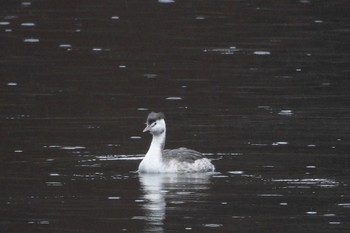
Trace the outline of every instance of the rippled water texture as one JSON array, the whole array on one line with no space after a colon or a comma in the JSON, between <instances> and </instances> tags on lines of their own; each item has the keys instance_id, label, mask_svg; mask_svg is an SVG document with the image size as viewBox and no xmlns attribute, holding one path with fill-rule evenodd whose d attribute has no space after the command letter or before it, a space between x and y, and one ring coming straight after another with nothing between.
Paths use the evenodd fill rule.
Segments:
<instances>
[{"instance_id":1,"label":"rippled water texture","mask_svg":"<svg viewBox=\"0 0 350 233\"><path fill-rule=\"evenodd\" d=\"M348 1L287 0L275 1L200 1L160 0L82 1L2 0L0 7L0 232L58 232L175 232L304 233L342 233L350 230L350 168L349 147L350 119L349 51L350 31ZM214 161L217 172L213 174L141 175L135 172L151 140L151 135L141 133L148 112L153 110L165 112L167 124L167 148L188 147L202 152Z\"/></svg>"}]
</instances>

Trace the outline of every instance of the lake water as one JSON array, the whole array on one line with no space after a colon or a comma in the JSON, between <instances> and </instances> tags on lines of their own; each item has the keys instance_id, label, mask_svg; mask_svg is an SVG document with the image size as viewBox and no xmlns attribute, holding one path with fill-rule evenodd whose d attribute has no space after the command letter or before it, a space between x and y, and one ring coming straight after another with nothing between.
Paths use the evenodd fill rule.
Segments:
<instances>
[{"instance_id":1,"label":"lake water","mask_svg":"<svg viewBox=\"0 0 350 233\"><path fill-rule=\"evenodd\" d=\"M153 0L81 1L4 0L0 7L0 232L58 232L184 232L295 233L333 233L348 232L350 228L350 95L349 66L350 19L347 1L286 0L282 1L208 1ZM186 147L198 150L215 161L216 174L139 175L136 171L143 154L147 151L152 136L141 133L149 111L165 112L167 124L167 148Z\"/></svg>"}]
</instances>

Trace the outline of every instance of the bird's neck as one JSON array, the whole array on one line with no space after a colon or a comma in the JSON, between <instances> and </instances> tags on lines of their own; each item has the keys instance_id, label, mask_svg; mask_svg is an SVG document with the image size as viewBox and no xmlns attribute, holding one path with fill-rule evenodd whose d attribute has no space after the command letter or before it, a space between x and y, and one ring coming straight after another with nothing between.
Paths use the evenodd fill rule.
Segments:
<instances>
[{"instance_id":1,"label":"bird's neck","mask_svg":"<svg viewBox=\"0 0 350 233\"><path fill-rule=\"evenodd\" d=\"M166 135L165 129L162 133L155 135L153 135L152 141L149 150L149 152L152 151L160 153L164 150Z\"/></svg>"},{"instance_id":2,"label":"bird's neck","mask_svg":"<svg viewBox=\"0 0 350 233\"><path fill-rule=\"evenodd\" d=\"M154 135L153 136L152 141L148 151L139 166L139 171L142 172L149 172L153 173L153 172L157 173L162 171L163 169L163 157L162 157L165 141L165 131L160 134Z\"/></svg>"},{"instance_id":3,"label":"bird's neck","mask_svg":"<svg viewBox=\"0 0 350 233\"><path fill-rule=\"evenodd\" d=\"M164 132L163 132L159 134L154 134L152 140L151 144L147 153L145 156L145 158L154 160L159 161L162 159L162 155L165 144L165 140L166 136L165 129Z\"/></svg>"}]
</instances>

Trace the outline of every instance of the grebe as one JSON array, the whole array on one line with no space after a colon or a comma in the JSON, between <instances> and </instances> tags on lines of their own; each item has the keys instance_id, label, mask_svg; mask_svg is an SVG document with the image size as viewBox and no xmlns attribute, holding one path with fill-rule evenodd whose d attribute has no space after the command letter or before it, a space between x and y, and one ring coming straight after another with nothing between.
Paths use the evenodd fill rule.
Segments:
<instances>
[{"instance_id":1,"label":"grebe","mask_svg":"<svg viewBox=\"0 0 350 233\"><path fill-rule=\"evenodd\" d=\"M153 136L151 144L148 151L143 159L139 165L138 172L143 173L175 173L198 172L214 172L215 168L209 159L203 157L203 156L200 152L182 147L177 149L167 150L164 149L166 134L166 130L165 117L163 113L159 113L151 112L147 118L146 127L142 132L150 132Z\"/></svg>"}]
</instances>

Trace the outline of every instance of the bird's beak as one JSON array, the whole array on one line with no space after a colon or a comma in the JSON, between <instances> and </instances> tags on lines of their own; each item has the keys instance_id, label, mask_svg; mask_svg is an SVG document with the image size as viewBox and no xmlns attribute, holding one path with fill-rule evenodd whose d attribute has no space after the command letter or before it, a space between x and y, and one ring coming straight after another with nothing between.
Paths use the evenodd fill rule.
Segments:
<instances>
[{"instance_id":1,"label":"bird's beak","mask_svg":"<svg viewBox=\"0 0 350 233\"><path fill-rule=\"evenodd\" d=\"M150 131L152 127L150 126L152 125L148 125L144 128L143 132L145 132Z\"/></svg>"}]
</instances>

